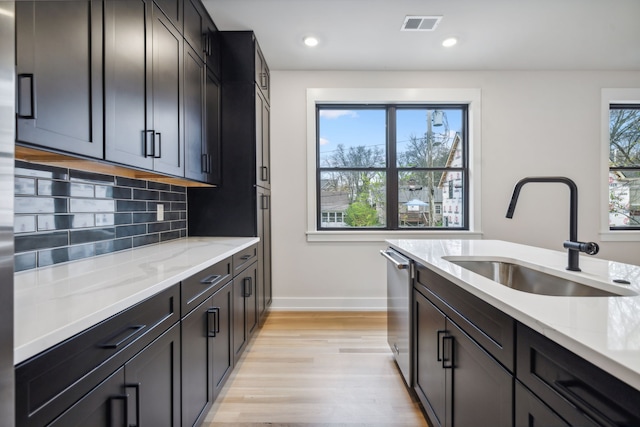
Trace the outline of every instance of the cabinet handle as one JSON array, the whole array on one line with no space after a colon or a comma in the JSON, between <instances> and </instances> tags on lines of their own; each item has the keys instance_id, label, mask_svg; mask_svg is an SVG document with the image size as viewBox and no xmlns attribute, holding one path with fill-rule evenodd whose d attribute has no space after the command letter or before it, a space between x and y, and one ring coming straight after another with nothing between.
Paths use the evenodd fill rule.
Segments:
<instances>
[{"instance_id":1,"label":"cabinet handle","mask_svg":"<svg viewBox=\"0 0 640 427\"><path fill-rule=\"evenodd\" d=\"M161 145L162 147L161 140L161 133L156 131L155 135L157 138L154 137L154 150L153 157L156 158L161 158ZM157 148L157 152L156 149L156 140L158 141Z\"/></svg>"},{"instance_id":2,"label":"cabinet handle","mask_svg":"<svg viewBox=\"0 0 640 427\"><path fill-rule=\"evenodd\" d=\"M261 180L264 181L268 181L269 179L269 174L268 167L266 166L261 166Z\"/></svg>"},{"instance_id":3,"label":"cabinet handle","mask_svg":"<svg viewBox=\"0 0 640 427\"><path fill-rule=\"evenodd\" d=\"M263 210L267 210L269 209L269 205L270 197L267 195L261 195L261 209Z\"/></svg>"},{"instance_id":4,"label":"cabinet handle","mask_svg":"<svg viewBox=\"0 0 640 427\"><path fill-rule=\"evenodd\" d=\"M444 330L438 330L437 333L437 361L443 361L443 357L441 355L441 344L440 346L441 340L441 336L448 333L448 331Z\"/></svg>"},{"instance_id":5,"label":"cabinet handle","mask_svg":"<svg viewBox=\"0 0 640 427\"><path fill-rule=\"evenodd\" d=\"M152 141L154 139L155 131L153 130L145 130L144 132L143 130L144 138L144 157L153 157L154 155L154 145L153 141L150 150L150 145L149 136L151 133L151 137Z\"/></svg>"},{"instance_id":6,"label":"cabinet handle","mask_svg":"<svg viewBox=\"0 0 640 427\"><path fill-rule=\"evenodd\" d=\"M218 280L221 276L222 275L210 275L200 280L201 285L202 284L206 284L208 285L212 284Z\"/></svg>"},{"instance_id":7,"label":"cabinet handle","mask_svg":"<svg viewBox=\"0 0 640 427\"><path fill-rule=\"evenodd\" d=\"M244 291L243 296L246 297L250 297L252 294L252 277L245 277L243 280L243 285Z\"/></svg>"},{"instance_id":8,"label":"cabinet handle","mask_svg":"<svg viewBox=\"0 0 640 427\"><path fill-rule=\"evenodd\" d=\"M209 157L205 154L202 154L201 157L201 172L204 173L208 173L208 161L207 157Z\"/></svg>"},{"instance_id":9,"label":"cabinet handle","mask_svg":"<svg viewBox=\"0 0 640 427\"><path fill-rule=\"evenodd\" d=\"M444 336L442 340L443 344L442 369L452 369L454 366L455 342L453 336L447 335L449 336ZM449 352L450 357L445 359L445 341L449 343L449 347L450 351Z\"/></svg>"},{"instance_id":10,"label":"cabinet handle","mask_svg":"<svg viewBox=\"0 0 640 427\"><path fill-rule=\"evenodd\" d=\"M34 79L34 75L30 73L17 74L17 84L18 88L17 93L18 97L17 102L17 117L23 119L35 119L35 102ZM28 96L22 96L27 88L29 93ZM23 113L25 109L28 109L28 114ZM25 80L28 80L28 85L25 85ZM28 105L25 105L25 100L28 100Z\"/></svg>"},{"instance_id":11,"label":"cabinet handle","mask_svg":"<svg viewBox=\"0 0 640 427\"><path fill-rule=\"evenodd\" d=\"M134 398L135 405L135 409L134 413L135 419L135 423L130 423L130 412L128 407L127 409L126 416L127 420L126 427L140 427L140 383L134 383L132 384L125 384L125 390L131 388L135 390L135 400Z\"/></svg>"},{"instance_id":12,"label":"cabinet handle","mask_svg":"<svg viewBox=\"0 0 640 427\"><path fill-rule=\"evenodd\" d=\"M101 348L116 349L121 345L133 337L146 327L146 325L132 325L122 330L116 334L112 338L118 337L126 331L131 330L133 331L128 334L118 341L114 343L106 343L101 345Z\"/></svg>"},{"instance_id":13,"label":"cabinet handle","mask_svg":"<svg viewBox=\"0 0 640 427\"><path fill-rule=\"evenodd\" d=\"M265 90L269 88L268 87L267 73L260 73L261 83L261 88Z\"/></svg>"},{"instance_id":14,"label":"cabinet handle","mask_svg":"<svg viewBox=\"0 0 640 427\"><path fill-rule=\"evenodd\" d=\"M248 254L246 255L244 255L240 257L241 260L245 260L245 261L251 258L253 256Z\"/></svg>"},{"instance_id":15,"label":"cabinet handle","mask_svg":"<svg viewBox=\"0 0 640 427\"><path fill-rule=\"evenodd\" d=\"M129 407L128 403L129 397L126 393L122 395L114 396L110 397L109 417L112 426L128 426L128 415ZM122 414L121 423L118 422L118 417L115 416L116 413L114 409L114 401L122 400Z\"/></svg>"},{"instance_id":16,"label":"cabinet handle","mask_svg":"<svg viewBox=\"0 0 640 427\"><path fill-rule=\"evenodd\" d=\"M207 310L207 333L208 337L216 337L220 331L219 320L219 315L220 307L214 307ZM211 318L213 314L213 321L214 325L212 329L211 324Z\"/></svg>"}]
</instances>

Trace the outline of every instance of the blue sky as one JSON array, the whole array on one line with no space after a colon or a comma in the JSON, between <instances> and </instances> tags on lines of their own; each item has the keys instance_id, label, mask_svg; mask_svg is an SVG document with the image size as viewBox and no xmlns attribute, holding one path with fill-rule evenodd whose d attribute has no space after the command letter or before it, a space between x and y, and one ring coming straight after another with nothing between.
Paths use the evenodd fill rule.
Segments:
<instances>
[{"instance_id":1,"label":"blue sky","mask_svg":"<svg viewBox=\"0 0 640 427\"><path fill-rule=\"evenodd\" d=\"M363 145L380 147L384 149L386 132L385 115L385 109L325 109L320 111L319 125L320 139L320 154L321 158L334 152L340 143L347 147ZM412 136L421 137L427 132L426 109L398 109L397 120L398 148L402 152L404 142ZM461 132L462 115L460 110L447 110L446 114L450 130ZM432 127L435 133L441 132L445 127Z\"/></svg>"}]
</instances>

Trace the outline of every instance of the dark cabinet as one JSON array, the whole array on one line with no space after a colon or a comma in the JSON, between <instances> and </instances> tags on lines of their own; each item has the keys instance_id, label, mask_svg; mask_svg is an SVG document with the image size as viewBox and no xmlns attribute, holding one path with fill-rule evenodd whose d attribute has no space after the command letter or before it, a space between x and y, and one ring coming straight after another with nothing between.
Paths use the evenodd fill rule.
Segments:
<instances>
[{"instance_id":1,"label":"dark cabinet","mask_svg":"<svg viewBox=\"0 0 640 427\"><path fill-rule=\"evenodd\" d=\"M184 0L184 39L205 62L207 66L216 76L220 77L220 58L219 37L218 30L202 3L198 0Z\"/></svg>"},{"instance_id":2,"label":"dark cabinet","mask_svg":"<svg viewBox=\"0 0 640 427\"><path fill-rule=\"evenodd\" d=\"M266 61L260 49L256 42L254 68L255 66L255 81L257 85L264 97L268 103L270 100L270 74L268 66Z\"/></svg>"},{"instance_id":3,"label":"dark cabinet","mask_svg":"<svg viewBox=\"0 0 640 427\"><path fill-rule=\"evenodd\" d=\"M256 289L257 283L257 269L258 263L255 262L233 278L233 345L234 363L238 361L258 323L258 316Z\"/></svg>"},{"instance_id":4,"label":"dark cabinet","mask_svg":"<svg viewBox=\"0 0 640 427\"><path fill-rule=\"evenodd\" d=\"M154 0L155 3L166 16L179 32L183 32L183 1L189 1L187 0Z\"/></svg>"},{"instance_id":5,"label":"dark cabinet","mask_svg":"<svg viewBox=\"0 0 640 427\"><path fill-rule=\"evenodd\" d=\"M512 424L513 380L512 375L450 319L424 296L416 290L414 294L414 311L415 349L414 360L415 390L429 417L434 424L440 426L475 426L479 425L508 426Z\"/></svg>"},{"instance_id":6,"label":"dark cabinet","mask_svg":"<svg viewBox=\"0 0 640 427\"><path fill-rule=\"evenodd\" d=\"M631 426L640 425L640 392L594 365L540 334L521 324L518 324L517 335L517 379L523 384L548 407L569 425L592 426ZM517 404L516 420L524 420L526 407Z\"/></svg>"},{"instance_id":7,"label":"dark cabinet","mask_svg":"<svg viewBox=\"0 0 640 427\"><path fill-rule=\"evenodd\" d=\"M135 416L148 420L154 420L155 415L145 415L158 405L162 405L161 415L173 414L162 423L145 425L173 425L167 421L175 422L174 412L179 414L179 406L175 406L175 399L180 394L179 367L179 327L170 328L179 321L179 309L180 287L176 284L154 296L90 328L38 355L16 366L16 426L38 426L47 425L54 420L60 425L108 425L106 420L112 420L115 425L125 425L117 421L126 416L130 421L126 425L137 425L133 420ZM124 414L124 407L136 413ZM125 395L133 395L136 400L126 399ZM124 381L118 372L124 370ZM124 386L138 383L137 387Z\"/></svg>"},{"instance_id":8,"label":"dark cabinet","mask_svg":"<svg viewBox=\"0 0 640 427\"><path fill-rule=\"evenodd\" d=\"M183 37L162 11L150 0L113 0L105 4L105 160L176 176L184 176L183 111L183 87L182 76L183 54Z\"/></svg>"},{"instance_id":9,"label":"dark cabinet","mask_svg":"<svg viewBox=\"0 0 640 427\"><path fill-rule=\"evenodd\" d=\"M104 154L103 131L103 74L102 70L103 34L103 1L28 1L16 3L16 40L17 106L16 138L18 142L101 159Z\"/></svg>"},{"instance_id":10,"label":"dark cabinet","mask_svg":"<svg viewBox=\"0 0 640 427\"><path fill-rule=\"evenodd\" d=\"M570 424L566 422L553 411L543 402L523 386L520 382L516 381L515 392L515 427L570 427Z\"/></svg>"},{"instance_id":11,"label":"dark cabinet","mask_svg":"<svg viewBox=\"0 0 640 427\"><path fill-rule=\"evenodd\" d=\"M188 426L199 425L223 386L233 367L233 359L231 351L232 284L229 282L182 319L182 379L183 383L182 402L182 426Z\"/></svg>"},{"instance_id":12,"label":"dark cabinet","mask_svg":"<svg viewBox=\"0 0 640 427\"><path fill-rule=\"evenodd\" d=\"M268 101L257 85L255 79L257 42L253 33L249 31L229 32L219 32L222 69L221 80L221 119L222 123L220 145L221 155L225 160L221 169L220 186L216 188L188 188L189 236L260 236L260 250L258 296L261 308L259 313L265 313L271 301L271 196L269 192L271 176L269 149L269 106Z\"/></svg>"},{"instance_id":13,"label":"dark cabinet","mask_svg":"<svg viewBox=\"0 0 640 427\"><path fill-rule=\"evenodd\" d=\"M180 352L180 326L176 324L128 362L125 366L125 382L124 386L131 398L128 407L128 421L127 425L180 427L181 423L180 395L181 391Z\"/></svg>"},{"instance_id":14,"label":"dark cabinet","mask_svg":"<svg viewBox=\"0 0 640 427\"><path fill-rule=\"evenodd\" d=\"M258 276L258 289L257 291L259 318L262 322L266 313L267 309L272 303L272 283L271 266L272 262L271 247L271 191L257 186L258 199L257 206L258 211L257 216L258 226L257 233L262 239L258 246L258 257L259 261Z\"/></svg>"},{"instance_id":15,"label":"dark cabinet","mask_svg":"<svg viewBox=\"0 0 640 427\"><path fill-rule=\"evenodd\" d=\"M220 85L218 80L192 48L186 46L184 60L184 85L185 97L184 102L185 124L185 177L202 182L216 185L220 183L220 169L221 165L220 152Z\"/></svg>"}]
</instances>

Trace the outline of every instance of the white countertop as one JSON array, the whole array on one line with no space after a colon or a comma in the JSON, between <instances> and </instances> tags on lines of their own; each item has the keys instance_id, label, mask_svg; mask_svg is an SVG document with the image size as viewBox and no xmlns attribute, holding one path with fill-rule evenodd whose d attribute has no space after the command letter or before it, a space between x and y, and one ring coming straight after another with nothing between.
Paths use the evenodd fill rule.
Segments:
<instances>
[{"instance_id":1,"label":"white countertop","mask_svg":"<svg viewBox=\"0 0 640 427\"><path fill-rule=\"evenodd\" d=\"M256 237L190 237L118 252L73 262L16 273L14 277L14 365L19 363L91 326L155 294L259 241Z\"/></svg>"},{"instance_id":2,"label":"white countertop","mask_svg":"<svg viewBox=\"0 0 640 427\"><path fill-rule=\"evenodd\" d=\"M485 257L518 260L526 265L541 266L543 271L567 278L574 278L598 286L631 289L640 295L640 267L581 255L580 260L581 272L570 272L565 269L567 264L567 253L501 241L481 240L386 240L389 244L422 264L521 322L605 370L640 391L640 296L586 297L549 296L533 294L512 289L464 269L448 261L442 257ZM612 285L612 279L627 279L632 285Z\"/></svg>"}]
</instances>

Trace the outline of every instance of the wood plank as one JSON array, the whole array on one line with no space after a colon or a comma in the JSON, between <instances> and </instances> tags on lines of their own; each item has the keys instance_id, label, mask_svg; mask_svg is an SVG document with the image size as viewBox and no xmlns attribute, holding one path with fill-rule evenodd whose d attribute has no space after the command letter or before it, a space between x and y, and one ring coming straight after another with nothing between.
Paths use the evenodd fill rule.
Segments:
<instances>
[{"instance_id":1,"label":"wood plank","mask_svg":"<svg viewBox=\"0 0 640 427\"><path fill-rule=\"evenodd\" d=\"M419 405L405 385L386 341L386 312L284 312L276 311L270 313L264 325L251 342L205 420L203 427L310 426L399 426L419 427L427 425Z\"/></svg>"}]
</instances>

